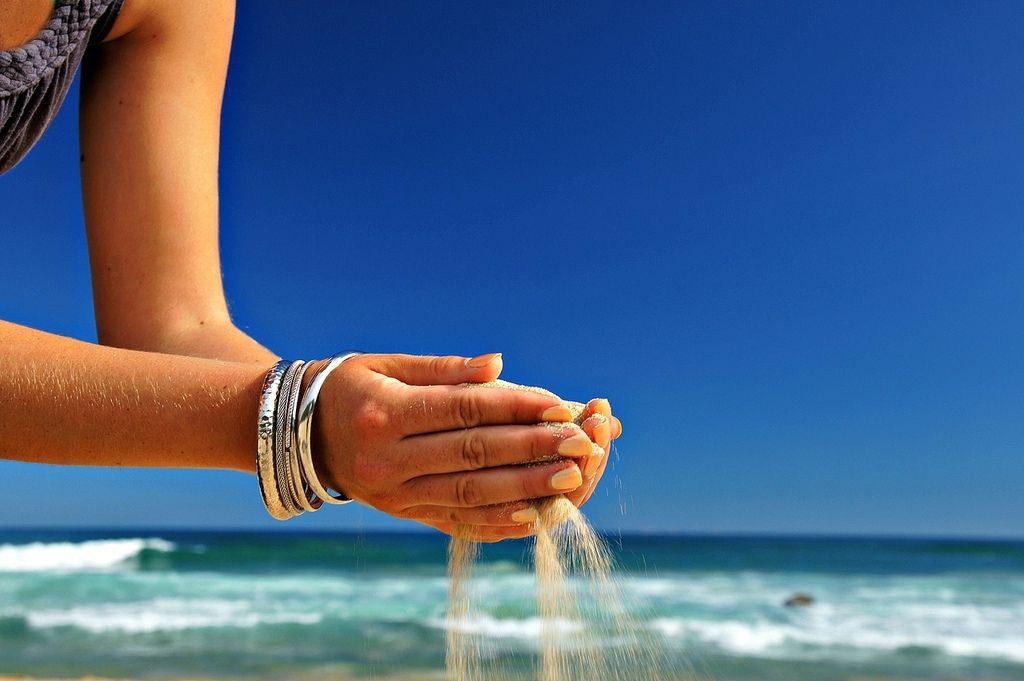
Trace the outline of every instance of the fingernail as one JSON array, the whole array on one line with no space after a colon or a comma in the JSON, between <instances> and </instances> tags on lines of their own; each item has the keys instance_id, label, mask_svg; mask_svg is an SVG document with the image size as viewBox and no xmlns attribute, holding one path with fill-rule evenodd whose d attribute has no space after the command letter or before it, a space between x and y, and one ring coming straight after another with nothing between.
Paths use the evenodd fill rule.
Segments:
<instances>
[{"instance_id":1,"label":"fingernail","mask_svg":"<svg viewBox=\"0 0 1024 681\"><path fill-rule=\"evenodd\" d=\"M592 417L595 421L593 428L593 432L594 442L602 447L607 446L611 439L611 435L609 419L602 414L596 414Z\"/></svg>"},{"instance_id":2,"label":"fingernail","mask_svg":"<svg viewBox=\"0 0 1024 681\"><path fill-rule=\"evenodd\" d=\"M617 417L611 416L612 424L612 439L616 439L621 436L622 432L622 423Z\"/></svg>"},{"instance_id":3,"label":"fingernail","mask_svg":"<svg viewBox=\"0 0 1024 681\"><path fill-rule=\"evenodd\" d=\"M568 407L561 405L557 405L548 408L543 411L541 415L541 421L551 421L564 422L572 420L572 414Z\"/></svg>"},{"instance_id":4,"label":"fingernail","mask_svg":"<svg viewBox=\"0 0 1024 681\"><path fill-rule=\"evenodd\" d=\"M611 409L609 400L603 398L599 398L594 400L593 412L601 414L610 417L611 415Z\"/></svg>"},{"instance_id":5,"label":"fingernail","mask_svg":"<svg viewBox=\"0 0 1024 681\"><path fill-rule=\"evenodd\" d=\"M571 457L578 457L590 455L592 450L591 446L592 444L590 438L586 435L581 433L565 439L560 442L557 449L559 455Z\"/></svg>"},{"instance_id":6,"label":"fingernail","mask_svg":"<svg viewBox=\"0 0 1024 681\"><path fill-rule=\"evenodd\" d=\"M501 353L488 353L471 358L466 360L466 366L473 368L481 368L485 367L496 359L501 357Z\"/></svg>"},{"instance_id":7,"label":"fingernail","mask_svg":"<svg viewBox=\"0 0 1024 681\"><path fill-rule=\"evenodd\" d=\"M575 465L558 472L551 476L549 483L555 490L565 491L578 488L582 483L582 478L580 470Z\"/></svg>"},{"instance_id":8,"label":"fingernail","mask_svg":"<svg viewBox=\"0 0 1024 681\"><path fill-rule=\"evenodd\" d=\"M535 523L539 516L537 510L531 507L526 509L518 510L511 514L511 521L518 523Z\"/></svg>"}]
</instances>

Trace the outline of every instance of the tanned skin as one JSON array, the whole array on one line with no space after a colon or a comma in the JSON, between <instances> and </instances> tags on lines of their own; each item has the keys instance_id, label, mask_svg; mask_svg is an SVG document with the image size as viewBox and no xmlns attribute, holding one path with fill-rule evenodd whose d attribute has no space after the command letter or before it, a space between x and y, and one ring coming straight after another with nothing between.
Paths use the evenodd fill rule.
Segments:
<instances>
[{"instance_id":1,"label":"tanned skin","mask_svg":"<svg viewBox=\"0 0 1024 681\"><path fill-rule=\"evenodd\" d=\"M0 458L61 464L217 468L254 472L255 416L263 375L278 357L231 322L222 285L218 247L218 172L220 117L235 11L231 0L127 0L105 43L91 49L83 68L80 132L82 188L99 344L87 343L0 320ZM495 354L473 358L367 354L346 362L325 384L314 427L317 468L329 482L372 507L449 532L467 525L471 536L487 542L530 534L530 499L564 492L578 505L590 497L607 464L610 441L622 431L606 400L591 400L583 427L548 428L538 422L569 420L558 399L508 390L458 388L458 383L492 381L502 370L502 358ZM0 45L10 48L30 40L46 21L51 3L34 0L4 0L0 5ZM540 465L518 465L548 458Z\"/></svg>"}]
</instances>

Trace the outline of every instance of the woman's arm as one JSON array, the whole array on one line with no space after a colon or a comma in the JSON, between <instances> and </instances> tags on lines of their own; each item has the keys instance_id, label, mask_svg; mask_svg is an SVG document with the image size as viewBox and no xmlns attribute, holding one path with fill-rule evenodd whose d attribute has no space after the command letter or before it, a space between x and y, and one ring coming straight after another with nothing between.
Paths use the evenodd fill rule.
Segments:
<instances>
[{"instance_id":1,"label":"woman's arm","mask_svg":"<svg viewBox=\"0 0 1024 681\"><path fill-rule=\"evenodd\" d=\"M219 261L217 176L220 112L235 8L229 0L182 4L157 0L129 0L107 43L94 50L84 67L81 115L82 179L99 340L106 345L270 365L277 357L236 328L230 320L222 286ZM571 493L575 503L581 503L600 479L603 463L585 471L585 484ZM608 451L606 428L593 418L584 425L585 432ZM547 490L537 469L508 479L533 479L532 490Z\"/></svg>"},{"instance_id":2,"label":"woman's arm","mask_svg":"<svg viewBox=\"0 0 1024 681\"><path fill-rule=\"evenodd\" d=\"M80 125L83 195L92 271L98 335L103 344L134 349L191 354L265 363L274 355L232 326L221 282L218 243L218 199L217 176L221 106L234 17L234 4L228 0L201 2L167 2L163 0L127 0L107 42L91 50L84 66Z\"/></svg>"},{"instance_id":3,"label":"woman's arm","mask_svg":"<svg viewBox=\"0 0 1024 681\"><path fill-rule=\"evenodd\" d=\"M99 342L117 347L269 365L278 357L235 326L229 317L221 280L218 244L218 202L217 177L220 113L234 14L233 2L183 3L128 0L105 44L92 49L83 70L81 121L82 180Z\"/></svg>"},{"instance_id":4,"label":"woman's arm","mask_svg":"<svg viewBox=\"0 0 1024 681\"><path fill-rule=\"evenodd\" d=\"M528 499L578 489L583 481L573 460L551 460L556 453L584 459L590 440L575 426L556 429L534 424L571 417L556 398L508 390L459 388L459 383L492 380L501 369L498 358L418 357L395 355L365 355L346 362L326 383L314 427L316 466L326 480L363 502L397 516L413 519L453 532L457 525L471 525L471 535L488 541L529 534L533 527L516 514L529 508ZM258 365L127 350L91 344L0 321L0 458L62 464L218 468L255 471L256 407L265 371Z\"/></svg>"},{"instance_id":5,"label":"woman's arm","mask_svg":"<svg viewBox=\"0 0 1024 681\"><path fill-rule=\"evenodd\" d=\"M255 412L265 367L246 364L112 348L87 343L0 321L0 438L0 458L79 465L217 468L254 472Z\"/></svg>"}]
</instances>

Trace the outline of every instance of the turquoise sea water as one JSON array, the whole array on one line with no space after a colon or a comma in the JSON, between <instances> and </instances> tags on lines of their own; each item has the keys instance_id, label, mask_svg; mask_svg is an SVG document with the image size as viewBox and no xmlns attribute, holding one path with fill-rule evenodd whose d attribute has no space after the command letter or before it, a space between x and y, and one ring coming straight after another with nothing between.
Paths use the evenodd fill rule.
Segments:
<instances>
[{"instance_id":1,"label":"turquoise sea water","mask_svg":"<svg viewBox=\"0 0 1024 681\"><path fill-rule=\"evenodd\" d=\"M425 534L311 534L160 532L7 532L0 532L0 672L40 675L296 677L310 674L379 676L442 669L446 591L444 538ZM622 588L644 623L665 645L670 654L695 666L704 678L794 681L882 677L925 679L1024 679L1024 542L723 537L611 537L619 563ZM461 625L483 633L486 654L507 659L506 666L528 668L540 629L533 601L528 542L510 542L487 547L478 580L480 614ZM808 592L816 601L809 608L785 608L782 602L795 592Z\"/></svg>"}]
</instances>

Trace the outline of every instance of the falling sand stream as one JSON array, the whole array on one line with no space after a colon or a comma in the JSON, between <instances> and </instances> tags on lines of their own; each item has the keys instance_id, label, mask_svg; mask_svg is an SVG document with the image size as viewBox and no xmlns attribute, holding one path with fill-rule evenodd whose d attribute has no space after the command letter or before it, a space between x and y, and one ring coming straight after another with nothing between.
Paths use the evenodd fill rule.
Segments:
<instances>
[{"instance_id":1,"label":"falling sand stream","mask_svg":"<svg viewBox=\"0 0 1024 681\"><path fill-rule=\"evenodd\" d=\"M537 610L541 620L536 670L529 678L539 681L637 681L665 681L694 678L693 672L675 668L659 642L631 612L613 575L613 561L608 547L582 514L566 497L558 496L538 501L533 556L535 565ZM467 627L474 609L471 581L480 546L472 540L454 537L449 545L449 595L446 662L448 681L494 681L507 678L523 678L498 667L481 653L481 639ZM496 381L485 385L548 393L542 389ZM567 401L578 425L582 422L584 405Z\"/></svg>"}]
</instances>

